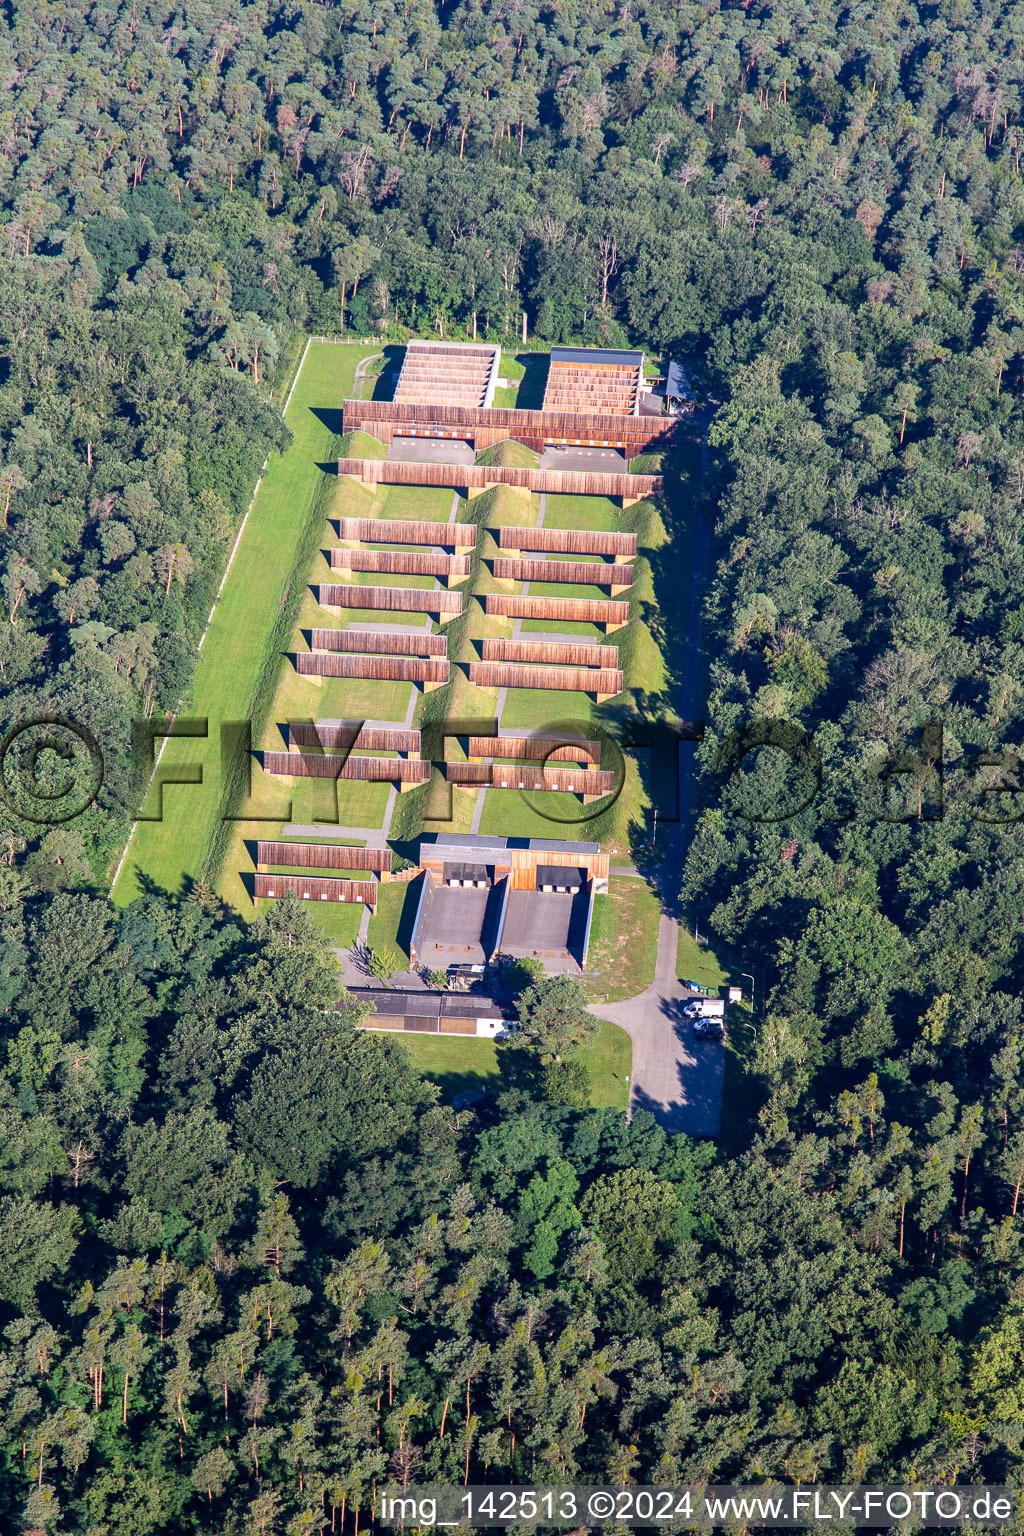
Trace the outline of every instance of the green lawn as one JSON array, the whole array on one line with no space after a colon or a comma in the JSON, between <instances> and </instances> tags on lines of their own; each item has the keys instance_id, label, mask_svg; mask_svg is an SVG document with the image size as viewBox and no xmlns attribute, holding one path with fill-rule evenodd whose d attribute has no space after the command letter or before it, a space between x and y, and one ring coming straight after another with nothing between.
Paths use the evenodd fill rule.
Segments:
<instances>
[{"instance_id":1,"label":"green lawn","mask_svg":"<svg viewBox=\"0 0 1024 1536\"><path fill-rule=\"evenodd\" d=\"M390 947L408 962L408 950L397 941L406 899L416 900L415 895L411 895L412 887L409 883L389 882L379 888L377 912L370 919L367 934L367 943L370 948Z\"/></svg>"},{"instance_id":2,"label":"green lawn","mask_svg":"<svg viewBox=\"0 0 1024 1536\"><path fill-rule=\"evenodd\" d=\"M280 668L283 659L266 655L311 515L326 491L329 480L317 463L331 459L334 433L313 412L338 405L351 391L356 363L373 351L372 346L311 344L285 417L295 437L291 448L269 461L203 646L186 714L207 719L209 735L204 739L171 739L166 745L158 778L165 780L191 763L202 769L202 784L164 787L162 820L138 824L112 897L121 905L139 893L139 876L175 893L203 871L221 813L220 724L249 718L266 667ZM156 792L151 792L145 810L156 813Z\"/></svg>"},{"instance_id":3,"label":"green lawn","mask_svg":"<svg viewBox=\"0 0 1024 1536\"><path fill-rule=\"evenodd\" d=\"M608 1021L599 1020L597 1037L593 1045L580 1053L589 1070L591 1078L591 1101L594 1108L613 1108L625 1111L628 1101L628 1083L632 1062L632 1042L624 1030Z\"/></svg>"},{"instance_id":4,"label":"green lawn","mask_svg":"<svg viewBox=\"0 0 1024 1536\"><path fill-rule=\"evenodd\" d=\"M588 992L593 1002L615 1002L636 996L650 985L654 977L661 906L659 897L642 879L612 876L608 895L596 897L586 982Z\"/></svg>"},{"instance_id":5,"label":"green lawn","mask_svg":"<svg viewBox=\"0 0 1024 1536\"><path fill-rule=\"evenodd\" d=\"M493 1090L499 1086L497 1049L493 1041L471 1037L417 1034L403 1032L400 1037L420 1071L441 1087L444 1098L450 1100L463 1091L474 1089L481 1091Z\"/></svg>"},{"instance_id":6,"label":"green lawn","mask_svg":"<svg viewBox=\"0 0 1024 1536\"><path fill-rule=\"evenodd\" d=\"M713 950L703 945L698 945L685 925L680 924L677 957L677 973L681 979L692 980L716 993L730 981L746 986L738 976L732 978Z\"/></svg>"},{"instance_id":7,"label":"green lawn","mask_svg":"<svg viewBox=\"0 0 1024 1536\"><path fill-rule=\"evenodd\" d=\"M496 1044L492 1041L470 1037L417 1034L403 1032L400 1037L421 1072L439 1085L446 1100L466 1090L493 1091L500 1086ZM617 1026L606 1021L599 1021L596 1042L580 1054L591 1074L591 1095L593 1107L626 1110L632 1047L628 1036Z\"/></svg>"}]
</instances>

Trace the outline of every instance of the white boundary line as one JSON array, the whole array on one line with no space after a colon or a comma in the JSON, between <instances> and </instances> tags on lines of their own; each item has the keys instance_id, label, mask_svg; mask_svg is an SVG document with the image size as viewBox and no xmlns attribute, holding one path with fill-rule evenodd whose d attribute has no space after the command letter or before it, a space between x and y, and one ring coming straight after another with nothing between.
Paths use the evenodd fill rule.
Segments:
<instances>
[{"instance_id":1,"label":"white boundary line","mask_svg":"<svg viewBox=\"0 0 1024 1536\"><path fill-rule=\"evenodd\" d=\"M197 653L201 652L229 573L232 566L269 462L270 454L268 453L253 491L251 499L241 523L198 646ZM282 411L284 421L307 357L311 342L319 339L309 335ZM139 821L133 821L131 830L109 888L108 895L112 895L131 847ZM144 794L139 804L144 805L155 779L166 744L171 737L164 735ZM172 714L169 724L173 725L177 717L178 710Z\"/></svg>"}]
</instances>

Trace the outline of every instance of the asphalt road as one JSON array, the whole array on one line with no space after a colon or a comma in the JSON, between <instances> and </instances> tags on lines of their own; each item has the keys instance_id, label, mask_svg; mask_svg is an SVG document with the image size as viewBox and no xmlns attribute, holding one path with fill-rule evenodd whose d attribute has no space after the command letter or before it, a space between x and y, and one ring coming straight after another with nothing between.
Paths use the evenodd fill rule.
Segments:
<instances>
[{"instance_id":1,"label":"asphalt road","mask_svg":"<svg viewBox=\"0 0 1024 1536\"><path fill-rule=\"evenodd\" d=\"M677 980L678 917L680 873L689 840L692 818L692 786L695 743L680 743L679 776L679 821L668 826L656 880L662 904L654 983L642 994L622 1003L595 1006L594 1013L624 1027L634 1043L628 1114L647 1108L666 1130L697 1136L715 1136L720 1128L725 1056L724 1041L695 1041L689 1023L681 1018L681 1006L691 995ZM712 525L709 519L698 513L687 612L687 628L678 706L681 719L694 722L698 715L701 654L701 608L710 559ZM705 438L703 469L707 463L706 420L697 423Z\"/></svg>"},{"instance_id":2,"label":"asphalt road","mask_svg":"<svg viewBox=\"0 0 1024 1536\"><path fill-rule=\"evenodd\" d=\"M694 996L676 978L678 922L669 912L661 912L655 982L643 993L628 1001L596 1007L593 1012L625 1029L633 1041L633 1062L629 1106L630 1117L638 1108L649 1109L666 1131L708 1138L719 1134L725 1058L723 1041L695 1040L690 1022L682 1017L682 1006Z\"/></svg>"}]
</instances>

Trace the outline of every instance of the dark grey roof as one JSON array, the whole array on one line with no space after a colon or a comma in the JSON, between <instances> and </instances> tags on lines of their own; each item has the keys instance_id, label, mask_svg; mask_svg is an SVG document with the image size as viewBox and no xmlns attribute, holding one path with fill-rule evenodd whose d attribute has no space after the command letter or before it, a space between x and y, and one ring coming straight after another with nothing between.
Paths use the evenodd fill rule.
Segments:
<instances>
[{"instance_id":1,"label":"dark grey roof","mask_svg":"<svg viewBox=\"0 0 1024 1536\"><path fill-rule=\"evenodd\" d=\"M442 993L435 991L407 991L377 988L350 988L352 995L359 1001L372 1003L375 1012L409 1017L428 1018L450 1017L506 1019L516 1017L514 1010L505 1009L492 998L482 994L470 993Z\"/></svg>"},{"instance_id":2,"label":"dark grey roof","mask_svg":"<svg viewBox=\"0 0 1024 1536\"><path fill-rule=\"evenodd\" d=\"M588 876L586 870L563 866L547 866L541 865L537 867L536 878L538 887L546 884L550 885L567 887L571 885L583 886L587 884Z\"/></svg>"},{"instance_id":3,"label":"dark grey roof","mask_svg":"<svg viewBox=\"0 0 1024 1536\"><path fill-rule=\"evenodd\" d=\"M639 351L626 351L595 348L553 347L550 354L551 360L561 362L577 362L608 366L627 366L638 367L643 364L644 354Z\"/></svg>"},{"instance_id":4,"label":"dark grey roof","mask_svg":"<svg viewBox=\"0 0 1024 1536\"><path fill-rule=\"evenodd\" d=\"M667 396L683 398L693 394L691 370L687 366L676 360L669 361L666 377L665 392Z\"/></svg>"},{"instance_id":5,"label":"dark grey roof","mask_svg":"<svg viewBox=\"0 0 1024 1536\"><path fill-rule=\"evenodd\" d=\"M446 861L444 867L445 879L452 879L485 881L489 878L486 865L478 863L469 863L461 861L451 862Z\"/></svg>"}]
</instances>

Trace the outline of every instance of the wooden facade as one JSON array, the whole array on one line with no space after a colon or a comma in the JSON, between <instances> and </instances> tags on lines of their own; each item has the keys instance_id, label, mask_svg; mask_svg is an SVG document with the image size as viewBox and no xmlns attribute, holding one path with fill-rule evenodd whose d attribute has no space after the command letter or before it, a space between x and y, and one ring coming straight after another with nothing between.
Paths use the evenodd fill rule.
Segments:
<instances>
[{"instance_id":1,"label":"wooden facade","mask_svg":"<svg viewBox=\"0 0 1024 1536\"><path fill-rule=\"evenodd\" d=\"M495 466L427 463L414 461L343 458L338 460L338 474L354 476L370 487L385 484L465 489L470 499L495 486L504 485L526 498L533 493L593 495L621 499L623 507L646 497L660 495L663 490L663 476L581 470L565 470Z\"/></svg>"},{"instance_id":2,"label":"wooden facade","mask_svg":"<svg viewBox=\"0 0 1024 1536\"><path fill-rule=\"evenodd\" d=\"M421 751L421 732L416 729L408 729L403 726L364 722L358 720L322 721L315 723L307 720L288 723L289 751L335 752L351 750L357 747L366 752L395 752L419 758Z\"/></svg>"},{"instance_id":3,"label":"wooden facade","mask_svg":"<svg viewBox=\"0 0 1024 1536\"><path fill-rule=\"evenodd\" d=\"M507 876L513 889L527 890L536 889L536 871L539 866L549 866L586 869L590 878L607 886L610 869L610 855L606 852L587 852L577 847L570 851L549 850L536 848L502 848L473 850L479 862L493 868L496 880ZM446 844L420 844L420 863L441 883L444 878L444 864L452 858L451 852L445 859Z\"/></svg>"},{"instance_id":4,"label":"wooden facade","mask_svg":"<svg viewBox=\"0 0 1024 1536\"><path fill-rule=\"evenodd\" d=\"M264 773L283 778L314 778L332 780L368 782L396 782L403 791L428 782L431 771L430 763L421 759L395 758L350 755L346 758L327 755L278 751L265 751L262 758Z\"/></svg>"},{"instance_id":5,"label":"wooden facade","mask_svg":"<svg viewBox=\"0 0 1024 1536\"><path fill-rule=\"evenodd\" d=\"M503 525L490 531L497 533L499 546L503 553L538 552L596 555L633 558L637 548L636 533L582 529L532 528Z\"/></svg>"},{"instance_id":6,"label":"wooden facade","mask_svg":"<svg viewBox=\"0 0 1024 1536\"><path fill-rule=\"evenodd\" d=\"M327 583L316 588L318 603L328 608L420 613L436 613L441 624L462 613L462 594L456 591L335 584Z\"/></svg>"},{"instance_id":7,"label":"wooden facade","mask_svg":"<svg viewBox=\"0 0 1024 1536\"><path fill-rule=\"evenodd\" d=\"M518 638L509 639L485 638L482 642L482 661L489 662L519 663L579 667L618 668L618 646L584 642L555 642Z\"/></svg>"},{"instance_id":8,"label":"wooden facade","mask_svg":"<svg viewBox=\"0 0 1024 1536\"><path fill-rule=\"evenodd\" d=\"M624 685L623 672L619 669L564 668L483 662L469 662L469 681L480 688L496 688L549 689L593 694L600 702L621 692Z\"/></svg>"},{"instance_id":9,"label":"wooden facade","mask_svg":"<svg viewBox=\"0 0 1024 1536\"><path fill-rule=\"evenodd\" d=\"M404 545L422 545L471 549L477 542L478 525L427 521L409 521L351 517L343 517L334 521L340 539L377 544L394 543Z\"/></svg>"},{"instance_id":10,"label":"wooden facade","mask_svg":"<svg viewBox=\"0 0 1024 1536\"><path fill-rule=\"evenodd\" d=\"M573 562L554 560L502 557L493 559L493 574L497 580L607 586L613 594L628 590L634 580L634 567L593 561Z\"/></svg>"},{"instance_id":11,"label":"wooden facade","mask_svg":"<svg viewBox=\"0 0 1024 1536\"><path fill-rule=\"evenodd\" d=\"M553 732L550 736L477 736L468 738L468 756L471 763L487 758L506 758L525 761L538 760L549 762L582 762L599 767L602 747L598 741L568 741Z\"/></svg>"},{"instance_id":12,"label":"wooden facade","mask_svg":"<svg viewBox=\"0 0 1024 1536\"><path fill-rule=\"evenodd\" d=\"M381 550L362 550L342 548L333 548L328 551L329 562L332 569L371 573L430 576L444 579L450 584L467 580L470 574L469 556L423 551Z\"/></svg>"},{"instance_id":13,"label":"wooden facade","mask_svg":"<svg viewBox=\"0 0 1024 1536\"><path fill-rule=\"evenodd\" d=\"M392 854L390 849L343 846L336 843L292 843L281 841L260 840L257 844L256 865L258 871L264 872L267 866L336 870L374 871L386 879L391 870Z\"/></svg>"},{"instance_id":14,"label":"wooden facade","mask_svg":"<svg viewBox=\"0 0 1024 1536\"><path fill-rule=\"evenodd\" d=\"M308 677L364 679L421 684L426 692L448 683L451 664L447 658L386 656L341 654L327 651L297 652L295 659L296 670L299 675Z\"/></svg>"},{"instance_id":15,"label":"wooden facade","mask_svg":"<svg viewBox=\"0 0 1024 1536\"><path fill-rule=\"evenodd\" d=\"M595 768L586 769L522 765L445 763L445 774L448 782L459 788L474 789L481 787L508 788L535 791L569 792L581 794L585 802L607 795L615 789L616 776L612 771Z\"/></svg>"},{"instance_id":16,"label":"wooden facade","mask_svg":"<svg viewBox=\"0 0 1024 1536\"><path fill-rule=\"evenodd\" d=\"M447 636L410 628L402 632L365 631L352 629L314 628L312 634L311 649L351 654L368 654L406 656L445 656L447 652Z\"/></svg>"},{"instance_id":17,"label":"wooden facade","mask_svg":"<svg viewBox=\"0 0 1024 1536\"><path fill-rule=\"evenodd\" d=\"M359 902L376 911L378 885L377 881L364 881L314 876L269 874L257 873L254 878L254 907L262 898L280 898L291 892L304 900L337 902Z\"/></svg>"},{"instance_id":18,"label":"wooden facade","mask_svg":"<svg viewBox=\"0 0 1024 1536\"><path fill-rule=\"evenodd\" d=\"M345 400L343 407L343 433L363 430L389 445L397 435L457 438L470 441L479 450L511 437L538 451L549 445L611 446L623 450L630 459L657 444L666 445L679 424L675 418L499 408L471 408L434 403L412 403Z\"/></svg>"},{"instance_id":19,"label":"wooden facade","mask_svg":"<svg viewBox=\"0 0 1024 1536\"><path fill-rule=\"evenodd\" d=\"M604 626L607 634L627 624L629 617L629 603L617 600L532 596L520 594L487 594L485 598L485 611L488 616L500 618L525 618L545 621L578 622Z\"/></svg>"}]
</instances>

